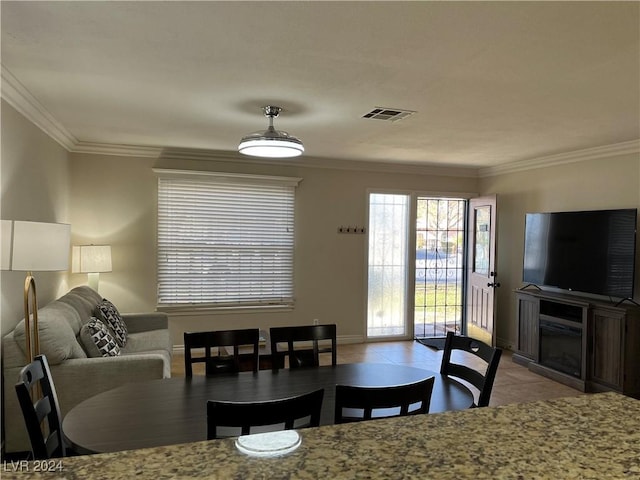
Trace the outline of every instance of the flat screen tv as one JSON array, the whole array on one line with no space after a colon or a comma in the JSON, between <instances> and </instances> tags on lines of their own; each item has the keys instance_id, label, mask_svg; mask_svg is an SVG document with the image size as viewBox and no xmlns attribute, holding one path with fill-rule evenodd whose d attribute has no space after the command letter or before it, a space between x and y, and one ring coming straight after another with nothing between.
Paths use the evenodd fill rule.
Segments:
<instances>
[{"instance_id":1,"label":"flat screen tv","mask_svg":"<svg viewBox=\"0 0 640 480\"><path fill-rule=\"evenodd\" d=\"M633 298L634 285L637 217L637 209L619 209L611 210L541 213L526 213L523 276L524 283L553 287L579 292L621 298Z\"/></svg>"}]
</instances>

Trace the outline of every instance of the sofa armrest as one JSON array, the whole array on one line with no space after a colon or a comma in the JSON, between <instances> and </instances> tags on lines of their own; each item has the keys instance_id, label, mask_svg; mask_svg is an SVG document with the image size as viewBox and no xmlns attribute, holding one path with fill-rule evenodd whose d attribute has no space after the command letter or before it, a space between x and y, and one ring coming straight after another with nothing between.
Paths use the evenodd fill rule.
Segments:
<instances>
[{"instance_id":1,"label":"sofa armrest","mask_svg":"<svg viewBox=\"0 0 640 480\"><path fill-rule=\"evenodd\" d=\"M51 366L51 373L58 396L62 416L79 403L90 397L130 382L138 382L156 379L163 379L166 375L166 357L160 353L143 353L132 355L123 355L115 357L105 357L74 359L68 359L60 365Z\"/></svg>"},{"instance_id":2,"label":"sofa armrest","mask_svg":"<svg viewBox=\"0 0 640 480\"><path fill-rule=\"evenodd\" d=\"M150 312L148 313L132 313L122 314L122 317L126 324L127 330L131 333L135 333L152 330L164 329L168 329L168 315L163 312Z\"/></svg>"}]
</instances>

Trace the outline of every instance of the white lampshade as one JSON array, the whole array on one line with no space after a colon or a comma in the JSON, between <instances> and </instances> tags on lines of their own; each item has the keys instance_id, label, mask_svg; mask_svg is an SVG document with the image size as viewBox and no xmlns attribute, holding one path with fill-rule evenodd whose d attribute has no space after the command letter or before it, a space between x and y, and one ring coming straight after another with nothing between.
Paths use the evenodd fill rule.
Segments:
<instances>
[{"instance_id":1,"label":"white lampshade","mask_svg":"<svg viewBox=\"0 0 640 480\"><path fill-rule=\"evenodd\" d=\"M73 247L72 264L72 273L91 273L112 272L111 249L111 245L82 245Z\"/></svg>"},{"instance_id":2,"label":"white lampshade","mask_svg":"<svg viewBox=\"0 0 640 480\"><path fill-rule=\"evenodd\" d=\"M68 269L69 265L70 225L66 224L23 221L14 221L2 220L2 236L1 261L3 270L24 271L63 271Z\"/></svg>"}]
</instances>

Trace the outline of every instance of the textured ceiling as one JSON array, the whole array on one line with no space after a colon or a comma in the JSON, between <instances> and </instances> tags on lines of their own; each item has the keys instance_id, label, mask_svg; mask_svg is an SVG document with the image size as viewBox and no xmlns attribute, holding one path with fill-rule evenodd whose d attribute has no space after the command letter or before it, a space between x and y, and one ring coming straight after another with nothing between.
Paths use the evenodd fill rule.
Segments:
<instances>
[{"instance_id":1,"label":"textured ceiling","mask_svg":"<svg viewBox=\"0 0 640 480\"><path fill-rule=\"evenodd\" d=\"M302 139L309 157L456 166L486 167L635 140L640 136L640 2L92 2L1 2L2 66L77 142L235 151L241 136L267 127L260 106L273 103L285 109L274 125ZM360 117L377 106L412 110L418 112L396 123Z\"/></svg>"}]
</instances>

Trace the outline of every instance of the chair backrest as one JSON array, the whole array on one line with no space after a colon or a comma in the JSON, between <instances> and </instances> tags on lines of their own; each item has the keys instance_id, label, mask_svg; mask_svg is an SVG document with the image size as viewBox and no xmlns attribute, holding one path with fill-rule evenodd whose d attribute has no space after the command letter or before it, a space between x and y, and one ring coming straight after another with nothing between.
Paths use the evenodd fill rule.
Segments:
<instances>
[{"instance_id":1,"label":"chair backrest","mask_svg":"<svg viewBox=\"0 0 640 480\"><path fill-rule=\"evenodd\" d=\"M242 360L248 359L252 371L257 372L259 367L259 329L241 329L237 330L231 330L196 332L184 332L184 347L185 373L186 377L193 377L193 363L205 363L205 375L214 375L220 373L234 373L245 369L241 364L240 346L253 346L253 352L242 355ZM212 355L212 348L233 347L233 355ZM193 349L204 349L204 356L194 356Z\"/></svg>"},{"instance_id":2,"label":"chair backrest","mask_svg":"<svg viewBox=\"0 0 640 480\"><path fill-rule=\"evenodd\" d=\"M233 402L208 400L207 405L207 439L219 438L218 427L233 427L241 429L240 435L246 435L250 433L251 427L283 425L286 431L294 428L313 427L319 426L324 389L320 389L301 395L277 400L258 402ZM303 424L295 425L296 420L306 419L308 416L309 420Z\"/></svg>"},{"instance_id":3,"label":"chair backrest","mask_svg":"<svg viewBox=\"0 0 640 480\"><path fill-rule=\"evenodd\" d=\"M390 387L368 387L344 385L337 385L335 399L335 414L334 419L336 424L352 422L392 416L403 416L424 413L428 413L434 382L434 376L418 382ZM379 410L373 417L374 410ZM413 404L413 409L409 410Z\"/></svg>"},{"instance_id":4,"label":"chair backrest","mask_svg":"<svg viewBox=\"0 0 640 480\"><path fill-rule=\"evenodd\" d=\"M476 406L481 407L488 406L494 381L502 351L501 349L489 346L482 342L473 338L454 334L454 332L448 332L446 339L441 366L441 373L463 379L478 389L480 393L478 399ZM481 366L476 368L450 361L453 350L460 350L471 354L480 359L484 362Z\"/></svg>"},{"instance_id":5,"label":"chair backrest","mask_svg":"<svg viewBox=\"0 0 640 480\"><path fill-rule=\"evenodd\" d=\"M47 359L44 355L37 355L32 363L28 364L20 371L19 380L15 387L30 441L34 459L39 460L66 456L66 451L60 422L61 418L57 395L52 379ZM38 398L38 391L42 392L42 397Z\"/></svg>"},{"instance_id":6,"label":"chair backrest","mask_svg":"<svg viewBox=\"0 0 640 480\"><path fill-rule=\"evenodd\" d=\"M337 355L336 346L337 330L335 324L327 324L323 325L292 326L282 327L270 327L271 352L273 368L277 370L283 363L280 359L286 354L289 359L289 368L310 367L315 367L319 366L319 354L329 351L327 349L319 347L319 341L326 340L330 341L331 345L330 349L332 362L334 366L337 364ZM312 349L301 348L295 349L294 344L298 342L312 342ZM278 343L286 343L287 347L286 351L280 352L278 349Z\"/></svg>"}]
</instances>

